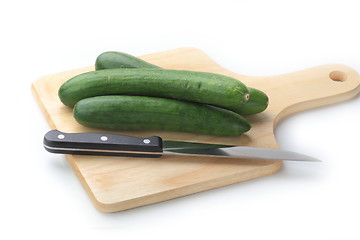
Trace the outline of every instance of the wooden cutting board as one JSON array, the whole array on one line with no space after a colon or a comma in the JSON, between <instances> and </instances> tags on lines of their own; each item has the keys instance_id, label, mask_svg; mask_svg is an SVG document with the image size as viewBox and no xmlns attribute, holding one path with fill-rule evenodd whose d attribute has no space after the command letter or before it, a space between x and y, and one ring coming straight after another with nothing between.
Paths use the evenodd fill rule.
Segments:
<instances>
[{"instance_id":1,"label":"wooden cutting board","mask_svg":"<svg viewBox=\"0 0 360 240\"><path fill-rule=\"evenodd\" d=\"M84 156L67 155L69 162L98 210L105 212L115 212L175 198L202 191L272 174L278 171L281 167L282 161L258 160L244 160L198 157L181 157L139 158ZM192 48L181 48L142 56L144 60L164 68L173 69L193 70L217 73L227 75L243 81L247 86L257 88L267 93L270 100L269 107L262 113L247 117L253 128L247 133L239 137L218 137L176 132L144 131L139 132L131 131L116 132L123 134L144 137L159 135L164 139L260 147L278 149L279 147L274 136L274 128L282 119L290 114L303 110L313 108L346 100L356 95L360 90L360 77L354 70L346 66L333 64L316 67L292 73L277 76L255 77L245 76L226 70L215 62L200 50ZM57 97L57 91L61 84L71 77L84 72L94 70L92 66L49 75L40 78L32 84L32 90L52 129L68 132L106 132L101 130L86 128L76 123L72 115L72 109L63 105Z\"/></svg>"}]
</instances>

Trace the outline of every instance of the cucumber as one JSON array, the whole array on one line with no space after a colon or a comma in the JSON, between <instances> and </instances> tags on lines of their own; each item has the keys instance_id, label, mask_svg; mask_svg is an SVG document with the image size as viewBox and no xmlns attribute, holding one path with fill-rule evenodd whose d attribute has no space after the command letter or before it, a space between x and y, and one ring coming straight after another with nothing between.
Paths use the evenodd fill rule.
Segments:
<instances>
[{"instance_id":1,"label":"cucumber","mask_svg":"<svg viewBox=\"0 0 360 240\"><path fill-rule=\"evenodd\" d=\"M103 69L122 68L154 68L159 69L160 67L149 63L138 58L125 53L117 52L113 52L109 51L101 54L99 56L96 60L96 64L95 65L97 70ZM247 102L240 108L235 112L245 115L254 114L259 113L263 111L267 108L269 99L267 95L263 92L257 89L253 88L248 88L250 96Z\"/></svg>"},{"instance_id":2,"label":"cucumber","mask_svg":"<svg viewBox=\"0 0 360 240\"><path fill-rule=\"evenodd\" d=\"M236 112L243 115L255 114L259 113L263 111L267 108L269 101L269 99L267 95L263 92L257 89L248 87L249 92L250 96L246 104L245 104Z\"/></svg>"},{"instance_id":3,"label":"cucumber","mask_svg":"<svg viewBox=\"0 0 360 240\"><path fill-rule=\"evenodd\" d=\"M66 105L72 107L81 99L97 96L108 95L129 95L163 97L196 102L213 105L228 109L236 112L243 105L247 102L249 95L247 87L241 82L233 78L224 75L202 72L179 70L154 69L134 68L119 68L117 69L107 69L96 71L87 72L76 76L65 82L59 89L58 95L61 101Z\"/></svg>"},{"instance_id":4,"label":"cucumber","mask_svg":"<svg viewBox=\"0 0 360 240\"><path fill-rule=\"evenodd\" d=\"M131 55L125 53L113 51L106 51L108 52L101 53L97 58L95 64L95 69L98 70L104 69L123 68L161 68L157 66L149 63Z\"/></svg>"},{"instance_id":5,"label":"cucumber","mask_svg":"<svg viewBox=\"0 0 360 240\"><path fill-rule=\"evenodd\" d=\"M248 131L251 127L245 118L231 111L213 106L191 102L181 101L173 99L139 96L112 95L114 96L100 96L88 98L79 101L75 106L73 111L74 117L78 123L88 127L110 130L158 130L184 132L221 136L238 136Z\"/></svg>"}]
</instances>

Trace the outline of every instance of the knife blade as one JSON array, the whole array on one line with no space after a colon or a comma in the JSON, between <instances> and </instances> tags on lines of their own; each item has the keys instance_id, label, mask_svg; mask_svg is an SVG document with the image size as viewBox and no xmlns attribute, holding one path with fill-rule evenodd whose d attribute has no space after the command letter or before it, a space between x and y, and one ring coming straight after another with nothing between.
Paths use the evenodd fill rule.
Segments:
<instances>
[{"instance_id":1,"label":"knife blade","mask_svg":"<svg viewBox=\"0 0 360 240\"><path fill-rule=\"evenodd\" d=\"M66 154L85 155L115 156L138 157L159 157L167 155L199 156L244 159L286 160L293 161L305 161L316 162L321 161L316 158L295 152L255 147L225 145L189 142L163 140L158 136L153 136L145 138L116 134L102 133L67 133L56 130L51 130L44 135L43 143L46 150L52 153Z\"/></svg>"}]
</instances>

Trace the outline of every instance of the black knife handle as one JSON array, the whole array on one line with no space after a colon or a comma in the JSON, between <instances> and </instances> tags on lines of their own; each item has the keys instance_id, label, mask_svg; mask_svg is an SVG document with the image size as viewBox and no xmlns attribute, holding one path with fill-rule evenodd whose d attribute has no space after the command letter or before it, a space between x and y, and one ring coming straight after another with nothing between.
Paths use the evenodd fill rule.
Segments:
<instances>
[{"instance_id":1,"label":"black knife handle","mask_svg":"<svg viewBox=\"0 0 360 240\"><path fill-rule=\"evenodd\" d=\"M136 137L117 134L99 133L66 133L56 130L51 130L45 134L43 141L46 150L52 153L54 153L88 155L117 156L144 157L160 157L162 152L162 140L160 137L156 136L145 138Z\"/></svg>"}]
</instances>

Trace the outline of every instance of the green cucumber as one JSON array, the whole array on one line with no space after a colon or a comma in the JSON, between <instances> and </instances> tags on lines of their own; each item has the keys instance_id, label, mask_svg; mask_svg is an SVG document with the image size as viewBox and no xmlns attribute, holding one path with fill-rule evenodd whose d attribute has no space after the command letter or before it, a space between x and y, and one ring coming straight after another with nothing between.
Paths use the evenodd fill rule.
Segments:
<instances>
[{"instance_id":1,"label":"green cucumber","mask_svg":"<svg viewBox=\"0 0 360 240\"><path fill-rule=\"evenodd\" d=\"M65 82L59 89L58 94L61 101L66 105L72 107L81 99L97 96L108 95L129 95L163 97L196 102L213 105L228 109L236 112L243 105L247 102L249 96L247 88L243 83L233 78L227 76L205 72L201 72L180 70L152 69L136 68L120 68L116 69L107 69L96 71L87 72L76 76Z\"/></svg>"},{"instance_id":2,"label":"green cucumber","mask_svg":"<svg viewBox=\"0 0 360 240\"><path fill-rule=\"evenodd\" d=\"M255 114L259 113L263 111L267 108L269 101L269 99L267 95L263 92L257 89L248 87L249 92L250 96L246 104L245 104L236 112L243 115Z\"/></svg>"},{"instance_id":3,"label":"green cucumber","mask_svg":"<svg viewBox=\"0 0 360 240\"><path fill-rule=\"evenodd\" d=\"M95 69L98 70L104 69L123 68L161 68L157 66L149 63L141 59L125 53L113 51L106 51L108 52L101 53L97 58L95 64Z\"/></svg>"},{"instance_id":4,"label":"green cucumber","mask_svg":"<svg viewBox=\"0 0 360 240\"><path fill-rule=\"evenodd\" d=\"M96 64L95 65L97 70L103 69L122 68L154 68L159 69L160 67L149 63L138 58L125 53L117 52L113 52L109 51L101 54L99 56L96 60ZM267 95L263 92L257 89L253 88L248 88L250 95L249 99L246 104L236 110L237 113L245 115L254 114L259 113L263 111L267 108L269 99Z\"/></svg>"},{"instance_id":5,"label":"green cucumber","mask_svg":"<svg viewBox=\"0 0 360 240\"><path fill-rule=\"evenodd\" d=\"M221 136L238 136L248 131L251 127L245 118L231 111L213 106L191 102L175 100L174 99L138 96L112 95L114 96L100 96L88 98L79 101L75 106L73 111L74 117L78 123L88 127L105 129L110 130L158 130L184 132Z\"/></svg>"}]
</instances>

